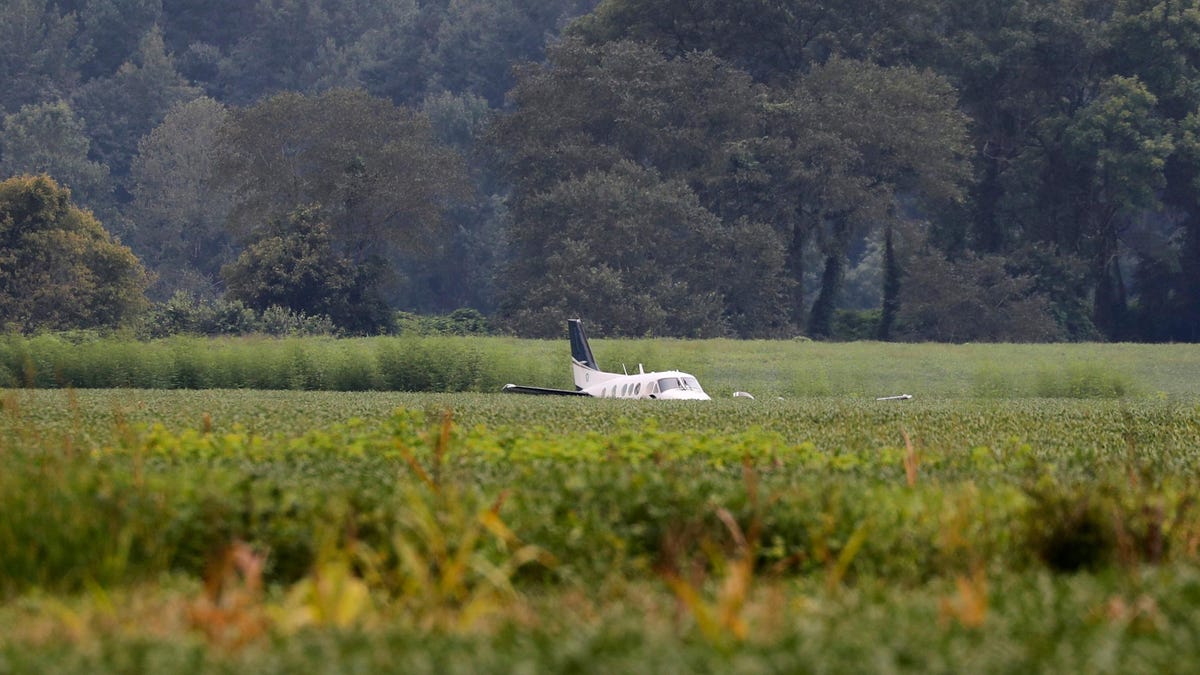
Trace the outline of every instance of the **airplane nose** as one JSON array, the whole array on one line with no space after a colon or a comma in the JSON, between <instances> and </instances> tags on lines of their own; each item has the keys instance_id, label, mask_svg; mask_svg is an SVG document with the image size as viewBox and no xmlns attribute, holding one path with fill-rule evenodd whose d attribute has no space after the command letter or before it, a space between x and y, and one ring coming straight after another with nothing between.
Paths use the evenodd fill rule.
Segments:
<instances>
[{"instance_id":1,"label":"airplane nose","mask_svg":"<svg viewBox=\"0 0 1200 675\"><path fill-rule=\"evenodd\" d=\"M674 389L662 392L658 396L659 399L668 400L711 400L707 394L701 391L681 389Z\"/></svg>"}]
</instances>

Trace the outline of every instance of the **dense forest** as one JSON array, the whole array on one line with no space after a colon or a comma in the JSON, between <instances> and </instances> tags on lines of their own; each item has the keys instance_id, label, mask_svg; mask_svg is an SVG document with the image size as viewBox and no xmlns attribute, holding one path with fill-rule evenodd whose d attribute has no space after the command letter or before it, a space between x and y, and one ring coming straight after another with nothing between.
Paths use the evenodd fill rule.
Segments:
<instances>
[{"instance_id":1,"label":"dense forest","mask_svg":"<svg viewBox=\"0 0 1200 675\"><path fill-rule=\"evenodd\" d=\"M0 322L11 331L124 325L150 313L208 304L319 319L349 335L395 331L396 312L485 315L490 326L528 336L558 336L567 316L584 316L594 334L965 341L1200 341L1200 0L518 0L0 0L0 214Z\"/></svg>"}]
</instances>

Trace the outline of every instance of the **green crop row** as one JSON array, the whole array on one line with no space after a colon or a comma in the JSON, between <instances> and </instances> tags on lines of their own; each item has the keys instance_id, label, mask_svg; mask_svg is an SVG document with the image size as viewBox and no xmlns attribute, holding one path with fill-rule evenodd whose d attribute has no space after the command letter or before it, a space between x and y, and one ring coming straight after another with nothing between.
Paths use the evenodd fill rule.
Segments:
<instances>
[{"instance_id":1,"label":"green crop row","mask_svg":"<svg viewBox=\"0 0 1200 675\"><path fill-rule=\"evenodd\" d=\"M1080 401L1072 398L877 401L867 397L731 399L673 405L464 393L97 390L9 390L0 407L0 672L254 672L375 670L436 671L803 671L1010 672L1015 669L1120 672L1183 670L1197 630L1200 548L1200 407L1177 397Z\"/></svg>"},{"instance_id":2,"label":"green crop row","mask_svg":"<svg viewBox=\"0 0 1200 675\"><path fill-rule=\"evenodd\" d=\"M681 369L696 374L714 397L727 397L734 391L749 391L760 398L847 396L870 398L904 393L930 397L1005 399L1026 397L1112 399L1154 396L1195 397L1200 370L1200 348L1193 345L955 345L866 343L832 344L796 341L646 340L595 340L595 352L602 366L614 371ZM146 341L82 334L0 337L0 386L102 388L120 387L141 388L452 392L495 391L508 382L553 387L571 387L567 341L522 340L500 337L409 336L354 339L312 338L212 338L178 337Z\"/></svg>"},{"instance_id":3,"label":"green crop row","mask_svg":"<svg viewBox=\"0 0 1200 675\"><path fill-rule=\"evenodd\" d=\"M302 577L317 560L320 542L313 532L350 530L366 548L385 549L415 500L437 499L449 489L466 508L480 509L503 496L502 518L511 532L557 557L554 576L581 582L611 573L642 574L673 555L674 548L709 541L729 546L728 524L717 515L725 509L744 529L759 528L759 563L805 574L824 569L858 536L863 538L844 571L908 583L945 574L969 554L1007 567L1041 565L1069 569L1179 553L1200 522L1187 506L1200 496L1187 478L1200 468L1195 409L1150 402L1107 417L1080 403L1047 411L1000 406L960 410L867 408L855 403L828 403L820 415L789 427L754 424L740 430L693 429L625 416L606 430L551 430L544 426L460 424L435 412L409 411L293 432L255 433L240 425L213 430L210 415L199 418L199 427L178 429L122 421L106 432L87 422L78 399L70 404L80 420L52 427L32 421L18 395L5 403L0 509L0 589L12 595L33 587L81 588L89 583L122 583L172 570L199 575L214 551L233 540L251 541L272 551L269 578L283 583ZM963 539L951 546L943 540L951 530ZM1010 433L1026 423L1026 440ZM746 412L726 405L731 417ZM680 410L684 419L701 407Z\"/></svg>"}]
</instances>

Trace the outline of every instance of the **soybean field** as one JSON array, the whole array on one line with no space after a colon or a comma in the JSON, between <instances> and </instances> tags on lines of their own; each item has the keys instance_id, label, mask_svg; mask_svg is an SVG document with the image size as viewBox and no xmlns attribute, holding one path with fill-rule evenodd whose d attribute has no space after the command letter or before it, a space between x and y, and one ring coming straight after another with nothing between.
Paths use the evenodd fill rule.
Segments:
<instances>
[{"instance_id":1,"label":"soybean field","mask_svg":"<svg viewBox=\"0 0 1200 675\"><path fill-rule=\"evenodd\" d=\"M56 357L34 339L6 344L12 387L0 394L0 672L834 672L1180 672L1194 670L1200 625L1200 425L1200 349L1170 345L906 345L712 341L595 341L601 364L686 369L698 375L714 402L654 402L518 396L494 393L498 381L561 387L568 382L562 343L489 338L415 342L295 341L133 343L55 340ZM238 358L243 366L311 373L295 387L200 389L203 378L234 372L221 355L245 348L289 357ZM434 391L390 391L387 376L452 352L474 363L471 377ZM98 378L116 362L167 378L153 386L80 386L79 372ZM363 387L315 387L355 368ZM191 387L162 375L191 362ZM754 392L755 400L730 397L734 389ZM910 400L876 401L903 392Z\"/></svg>"}]
</instances>

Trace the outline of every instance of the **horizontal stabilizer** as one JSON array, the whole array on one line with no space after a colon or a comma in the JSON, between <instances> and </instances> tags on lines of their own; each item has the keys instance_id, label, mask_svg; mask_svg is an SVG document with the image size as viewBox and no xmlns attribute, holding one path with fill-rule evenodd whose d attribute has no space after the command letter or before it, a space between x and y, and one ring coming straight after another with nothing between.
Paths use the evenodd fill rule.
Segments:
<instances>
[{"instance_id":1,"label":"horizontal stabilizer","mask_svg":"<svg viewBox=\"0 0 1200 675\"><path fill-rule=\"evenodd\" d=\"M516 384L506 384L501 390L506 393L511 393L541 395L580 396L591 396L581 391L514 385Z\"/></svg>"}]
</instances>

